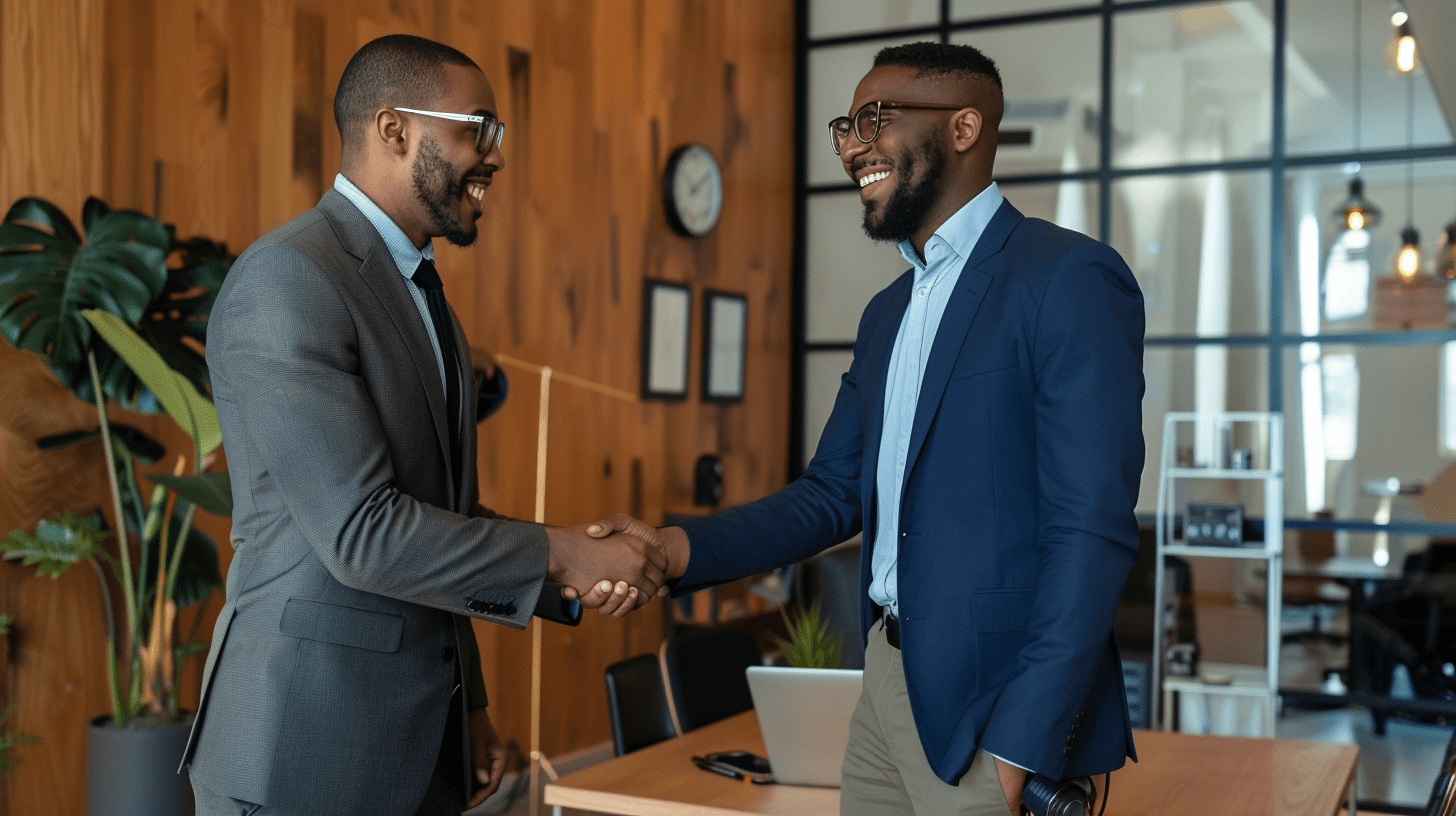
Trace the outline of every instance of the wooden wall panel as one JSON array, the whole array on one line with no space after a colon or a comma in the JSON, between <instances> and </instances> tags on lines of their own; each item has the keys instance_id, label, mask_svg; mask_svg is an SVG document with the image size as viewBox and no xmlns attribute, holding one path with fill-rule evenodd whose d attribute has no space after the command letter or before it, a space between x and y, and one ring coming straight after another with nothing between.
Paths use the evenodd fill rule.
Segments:
<instances>
[{"instance_id":1,"label":"wooden wall panel","mask_svg":"<svg viewBox=\"0 0 1456 816\"><path fill-rule=\"evenodd\" d=\"M506 122L505 167L488 193L479 242L466 250L436 242L441 274L473 345L636 394L639 384L642 281L648 276L688 283L694 291L690 397L682 402L618 402L555 380L551 390L546 519L569 525L625 509L658 523L665 512L691 512L691 467L701 453L716 452L727 463L725 504L751 500L784 484L788 436L793 139L793 0L71 0L6 0L0 4L0 156L0 191L7 200L37 192L75 213L88 193L162 217L183 233L223 239L236 251L308 206L332 181L340 156L331 108L334 85L355 48L378 35L399 32L435 37L475 57L493 84ZM105 708L94 592L78 575L52 586L7 566L4 602L22 618L3 691L19 695L21 727L46 742L20 751L25 764L7 779L0 813L84 813L82 722ZM104 486L94 455L34 453L35 436L94 423L94 413L53 385L43 367L8 348L0 349L0 533L62 506L102 505ZM612 661L655 649L664 631L660 604L621 621L591 614L579 629L545 625L542 740L548 755L609 739L601 670ZM533 518L539 377L511 368L512 398L483 428L479 468L484 502L515 517ZM718 153L728 189L723 219L714 234L693 241L670 232L662 212L659 177L669 151L694 140ZM698 401L703 289L743 292L749 302L745 400L725 406ZM524 748L529 736L530 634L477 623L496 726ZM161 418L130 418L176 450L186 449L182 437ZM225 542L227 522L208 518L203 529ZM200 665L183 684L194 702ZM201 613L207 634L219 601Z\"/></svg>"}]
</instances>

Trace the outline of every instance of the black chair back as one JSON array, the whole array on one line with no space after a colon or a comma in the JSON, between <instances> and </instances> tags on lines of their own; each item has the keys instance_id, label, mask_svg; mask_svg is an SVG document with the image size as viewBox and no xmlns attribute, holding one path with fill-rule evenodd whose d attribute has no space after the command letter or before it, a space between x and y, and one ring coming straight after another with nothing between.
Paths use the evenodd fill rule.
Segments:
<instances>
[{"instance_id":1,"label":"black chair back","mask_svg":"<svg viewBox=\"0 0 1456 816\"><path fill-rule=\"evenodd\" d=\"M606 668L606 686L615 755L620 756L678 735L673 723L667 693L667 687L657 654L635 656L613 664Z\"/></svg>"},{"instance_id":2,"label":"black chair back","mask_svg":"<svg viewBox=\"0 0 1456 816\"><path fill-rule=\"evenodd\" d=\"M742 630L725 627L715 627L669 640L664 644L663 661L680 729L684 732L707 725L752 708L753 704L745 673L748 666L762 664L762 656L751 635Z\"/></svg>"}]
</instances>

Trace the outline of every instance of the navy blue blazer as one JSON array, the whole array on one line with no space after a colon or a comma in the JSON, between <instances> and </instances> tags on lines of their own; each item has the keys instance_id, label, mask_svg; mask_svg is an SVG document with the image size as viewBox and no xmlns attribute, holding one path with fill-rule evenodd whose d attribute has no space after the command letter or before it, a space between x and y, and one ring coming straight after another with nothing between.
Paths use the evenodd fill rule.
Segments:
<instances>
[{"instance_id":1,"label":"navy blue blazer","mask_svg":"<svg viewBox=\"0 0 1456 816\"><path fill-rule=\"evenodd\" d=\"M874 609L867 595L873 547L897 546L902 655L911 705L925 754L938 777L954 785L969 767L977 747L1055 779L1111 771L1135 755L1111 620L1139 543L1134 511L1144 457L1141 414L1144 313L1141 292L1125 263L1112 249L1082 235L1024 216L1007 201L998 209L964 267L935 336L913 422L903 490L899 542L876 542L876 470L890 352L910 296L913 276L909 271L872 299L861 320L851 363L813 459L800 479L757 502L682 524L693 547L676 595L798 561L863 531L860 604L864 633L874 623Z\"/></svg>"}]
</instances>

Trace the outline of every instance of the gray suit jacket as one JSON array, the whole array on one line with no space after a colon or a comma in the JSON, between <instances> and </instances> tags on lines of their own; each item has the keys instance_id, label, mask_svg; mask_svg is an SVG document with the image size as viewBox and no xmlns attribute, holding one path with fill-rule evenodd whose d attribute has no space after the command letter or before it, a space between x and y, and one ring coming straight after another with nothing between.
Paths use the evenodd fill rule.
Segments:
<instances>
[{"instance_id":1,"label":"gray suit jacket","mask_svg":"<svg viewBox=\"0 0 1456 816\"><path fill-rule=\"evenodd\" d=\"M462 761L469 745L463 712L486 702L477 649L467 615L524 628L540 596L549 555L544 531L535 524L493 518L476 502L474 400L468 358L459 361L465 399L459 416L447 417L446 396L426 328L394 261L372 224L344 197L331 189L316 208L263 236L238 259L220 292L209 323L207 357L232 480L234 556L205 671L200 709L184 761L196 779L220 794L323 816L409 814L424 794L453 710L460 719ZM448 447L450 422L459 426L466 472L452 474ZM456 324L456 343L464 358L469 345ZM450 706L454 691L463 686L463 705Z\"/></svg>"}]
</instances>

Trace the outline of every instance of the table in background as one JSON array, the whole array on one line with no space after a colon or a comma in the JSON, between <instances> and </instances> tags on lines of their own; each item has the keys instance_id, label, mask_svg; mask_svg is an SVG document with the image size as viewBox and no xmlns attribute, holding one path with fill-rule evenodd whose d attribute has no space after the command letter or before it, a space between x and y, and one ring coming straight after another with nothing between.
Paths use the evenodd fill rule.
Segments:
<instances>
[{"instance_id":1,"label":"table in background","mask_svg":"<svg viewBox=\"0 0 1456 816\"><path fill-rule=\"evenodd\" d=\"M1164 816L1184 813L1205 816L1335 816L1351 785L1359 748L1291 740L1246 739L1137 730L1134 737L1141 760L1113 773L1108 816ZM839 789L781 785L754 785L705 772L692 764L689 757L727 749L766 754L754 712L750 711L627 755L563 776L545 787L545 804L632 816L779 814L786 816L833 816L838 813Z\"/></svg>"}]
</instances>

